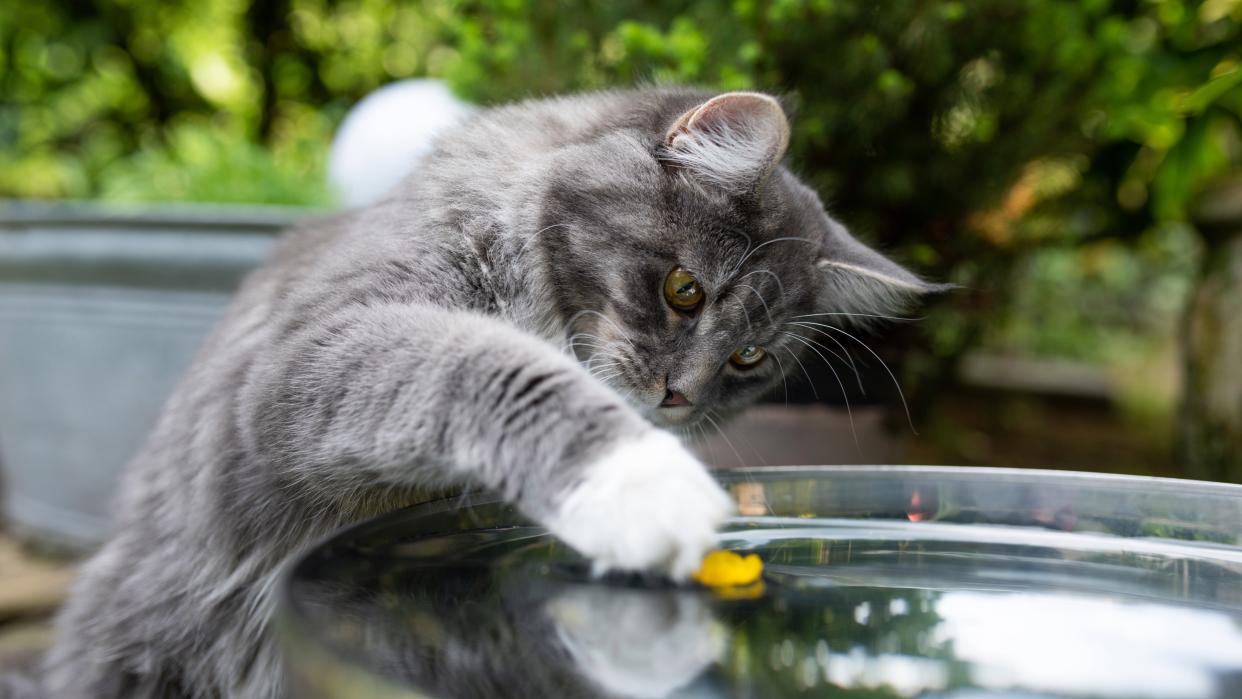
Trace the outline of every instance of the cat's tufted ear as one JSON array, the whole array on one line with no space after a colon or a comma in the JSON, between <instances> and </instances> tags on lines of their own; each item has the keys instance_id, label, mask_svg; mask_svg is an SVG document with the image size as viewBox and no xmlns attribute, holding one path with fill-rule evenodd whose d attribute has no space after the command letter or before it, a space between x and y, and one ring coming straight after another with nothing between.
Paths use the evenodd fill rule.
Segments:
<instances>
[{"instance_id":1,"label":"cat's tufted ear","mask_svg":"<svg viewBox=\"0 0 1242 699\"><path fill-rule=\"evenodd\" d=\"M717 96L687 111L678 118L667 132L661 159L674 167L681 168L700 181L719 187L733 194L744 194L754 191L780 162L788 145L790 129L788 120L779 103L768 95L749 92L732 92Z\"/></svg>"},{"instance_id":2,"label":"cat's tufted ear","mask_svg":"<svg viewBox=\"0 0 1242 699\"><path fill-rule=\"evenodd\" d=\"M836 312L861 314L860 319L870 315L883 315L899 312L911 304L918 296L952 290L956 285L929 283L854 238L842 224L828 217L828 230L816 264L826 278L821 304Z\"/></svg>"}]
</instances>

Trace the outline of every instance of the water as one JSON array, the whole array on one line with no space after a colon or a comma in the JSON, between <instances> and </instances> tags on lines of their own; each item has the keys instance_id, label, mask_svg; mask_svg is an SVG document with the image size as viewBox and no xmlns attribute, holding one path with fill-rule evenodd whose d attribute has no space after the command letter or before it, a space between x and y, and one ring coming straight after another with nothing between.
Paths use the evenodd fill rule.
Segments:
<instances>
[{"instance_id":1,"label":"water","mask_svg":"<svg viewBox=\"0 0 1242 699\"><path fill-rule=\"evenodd\" d=\"M583 561L497 501L463 508L447 503L399 513L344 534L310 555L293 571L280 619L293 677L304 696L563 697L771 697L790 696L954 698L1237 699L1242 690L1242 489L1143 479L1097 479L1039 473L990 471L820 469L737 473L727 480L744 512L721 537L723 547L759 553L766 565L762 592L725 596L639 576L590 580Z\"/></svg>"}]
</instances>

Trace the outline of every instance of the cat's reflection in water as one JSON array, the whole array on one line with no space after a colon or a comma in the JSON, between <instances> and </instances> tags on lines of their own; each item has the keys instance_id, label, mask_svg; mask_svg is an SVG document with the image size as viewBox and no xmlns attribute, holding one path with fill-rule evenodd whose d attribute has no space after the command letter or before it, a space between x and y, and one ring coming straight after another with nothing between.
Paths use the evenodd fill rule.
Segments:
<instances>
[{"instance_id":1,"label":"cat's reflection in water","mask_svg":"<svg viewBox=\"0 0 1242 699\"><path fill-rule=\"evenodd\" d=\"M664 697L689 684L723 653L727 634L724 628L713 616L702 595L683 591L630 590L586 585L566 589L544 607L556 629L558 640L574 661L577 671L608 692L619 696L649 698Z\"/></svg>"},{"instance_id":2,"label":"cat's reflection in water","mask_svg":"<svg viewBox=\"0 0 1242 699\"><path fill-rule=\"evenodd\" d=\"M706 594L674 589L638 589L602 584L535 581L501 584L485 573L454 574L452 584L424 584L415 576L404 576L399 589L380 596L358 596L333 585L298 586L299 608L330 621L316 626L332 629L329 646L375 675L415 689L420 696L466 699L500 696L527 699L596 697L645 699L668 696L693 683L724 651L727 633L714 617ZM321 672L296 652L286 660L289 679L298 696L328 699L339 695L323 685Z\"/></svg>"}]
</instances>

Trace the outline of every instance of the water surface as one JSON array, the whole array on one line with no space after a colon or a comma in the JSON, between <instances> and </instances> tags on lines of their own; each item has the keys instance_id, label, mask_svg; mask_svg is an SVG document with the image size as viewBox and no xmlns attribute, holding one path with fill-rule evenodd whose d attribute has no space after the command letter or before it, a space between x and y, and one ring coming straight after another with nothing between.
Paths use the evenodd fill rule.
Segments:
<instances>
[{"instance_id":1,"label":"water surface","mask_svg":"<svg viewBox=\"0 0 1242 699\"><path fill-rule=\"evenodd\" d=\"M727 596L638 575L591 580L578 556L496 501L445 502L401 512L341 535L306 558L291 576L280 620L294 678L305 696L558 697L763 697L800 696L902 698L1234 699L1242 696L1242 489L1166 481L1001 471L823 469L751 471L726 478L744 513L721 537L722 547L758 553L766 562L763 589Z\"/></svg>"}]
</instances>

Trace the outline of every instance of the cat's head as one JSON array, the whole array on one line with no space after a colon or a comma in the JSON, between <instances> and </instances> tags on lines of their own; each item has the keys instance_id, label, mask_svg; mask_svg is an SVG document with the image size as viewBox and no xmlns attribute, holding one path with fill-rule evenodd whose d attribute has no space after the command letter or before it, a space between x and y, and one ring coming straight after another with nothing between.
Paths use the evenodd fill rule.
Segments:
<instances>
[{"instance_id":1,"label":"cat's head","mask_svg":"<svg viewBox=\"0 0 1242 699\"><path fill-rule=\"evenodd\" d=\"M778 101L764 94L735 92L709 98L684 91L642 94L597 133L558 152L540 212L541 240L569 347L591 372L629 398L659 425L682 425L738 410L785 380L799 379L805 363L827 361L844 368L845 347L852 343L840 328L850 321L893 313L915 295L938 289L853 238L844 227L828 215L816 194L780 165L789 139L789 122Z\"/></svg>"}]
</instances>

